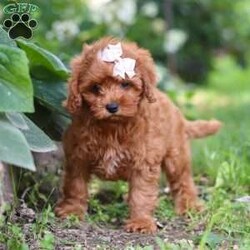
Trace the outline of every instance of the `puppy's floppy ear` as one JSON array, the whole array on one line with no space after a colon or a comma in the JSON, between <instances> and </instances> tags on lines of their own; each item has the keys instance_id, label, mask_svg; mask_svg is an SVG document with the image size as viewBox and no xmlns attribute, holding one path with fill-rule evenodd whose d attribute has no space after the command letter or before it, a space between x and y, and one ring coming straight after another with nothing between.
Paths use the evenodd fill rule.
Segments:
<instances>
[{"instance_id":1,"label":"puppy's floppy ear","mask_svg":"<svg viewBox=\"0 0 250 250\"><path fill-rule=\"evenodd\" d=\"M71 65L72 71L71 76L68 81L68 96L66 100L65 100L63 104L68 111L72 114L73 114L77 113L80 109L82 104L82 100L81 96L79 92L79 79L80 75L81 63L82 61L81 56L77 56L71 61Z\"/></svg>"},{"instance_id":2,"label":"puppy's floppy ear","mask_svg":"<svg viewBox=\"0 0 250 250\"><path fill-rule=\"evenodd\" d=\"M153 89L155 88L157 82L157 78L156 74L155 65L153 60L149 52L150 51L148 51L144 49L138 49L138 56L137 60L139 72L141 73L141 79L143 83L143 88L144 90L143 94L145 98L147 98L150 103L154 102L157 100L155 98Z\"/></svg>"},{"instance_id":3,"label":"puppy's floppy ear","mask_svg":"<svg viewBox=\"0 0 250 250\"><path fill-rule=\"evenodd\" d=\"M81 55L75 57L71 62L71 66L72 70L71 76L68 81L68 97L64 102L63 104L68 111L72 114L76 114L81 110L82 104L82 97L79 91L80 78L83 70L84 60L84 54L90 49L90 45L84 45L82 54L79 54Z\"/></svg>"}]
</instances>

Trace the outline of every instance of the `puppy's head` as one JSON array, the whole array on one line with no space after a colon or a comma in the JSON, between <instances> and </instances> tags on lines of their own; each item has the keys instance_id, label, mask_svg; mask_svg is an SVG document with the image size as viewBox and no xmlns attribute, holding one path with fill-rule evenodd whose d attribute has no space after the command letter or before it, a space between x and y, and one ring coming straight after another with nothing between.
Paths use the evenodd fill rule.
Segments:
<instances>
[{"instance_id":1,"label":"puppy's head","mask_svg":"<svg viewBox=\"0 0 250 250\"><path fill-rule=\"evenodd\" d=\"M122 54L118 60L110 61L104 60L102 56L103 51L111 45L116 45L120 43L119 39L109 38L104 38L90 45L85 45L81 54L73 59L71 64L72 70L72 75L69 81L69 96L65 103L68 110L71 114L81 114L85 108L89 111L94 119L121 119L130 117L134 117L137 113L141 103L145 98L149 102L154 102L154 90L156 83L156 77L154 64L150 53L146 50L139 48L135 43L121 42L121 48ZM131 59L135 64L132 70L132 74L126 71L120 74L115 67L124 67L123 61L120 66L116 64L125 58Z\"/></svg>"}]
</instances>

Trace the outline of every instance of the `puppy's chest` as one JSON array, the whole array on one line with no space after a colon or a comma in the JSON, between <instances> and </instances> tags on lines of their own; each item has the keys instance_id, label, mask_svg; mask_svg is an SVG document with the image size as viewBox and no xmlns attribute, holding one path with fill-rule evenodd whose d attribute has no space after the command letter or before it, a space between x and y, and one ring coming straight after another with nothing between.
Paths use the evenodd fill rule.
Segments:
<instances>
[{"instance_id":1,"label":"puppy's chest","mask_svg":"<svg viewBox=\"0 0 250 250\"><path fill-rule=\"evenodd\" d=\"M120 147L119 145L118 145L111 147L106 147L100 148L98 152L96 152L92 166L92 170L94 174L101 178L106 179L114 180L119 179L127 179L129 173L129 169L131 164L131 155L128 149Z\"/></svg>"}]
</instances>

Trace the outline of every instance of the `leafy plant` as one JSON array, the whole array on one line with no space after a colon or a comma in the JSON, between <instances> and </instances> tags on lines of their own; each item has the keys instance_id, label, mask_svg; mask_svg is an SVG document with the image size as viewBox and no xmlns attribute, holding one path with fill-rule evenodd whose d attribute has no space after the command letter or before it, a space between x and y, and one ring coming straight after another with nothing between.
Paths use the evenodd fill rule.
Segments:
<instances>
[{"instance_id":1,"label":"leafy plant","mask_svg":"<svg viewBox=\"0 0 250 250\"><path fill-rule=\"evenodd\" d=\"M18 225L14 224L13 225L9 224L8 225L9 232L8 232L11 236L10 238L6 239L7 241L7 248L10 249L24 250L28 250L29 248L27 244L25 243L24 236L21 229Z\"/></svg>"},{"instance_id":2,"label":"leafy plant","mask_svg":"<svg viewBox=\"0 0 250 250\"><path fill-rule=\"evenodd\" d=\"M54 249L54 240L55 242L54 236L53 234L49 232L45 232L43 239L40 242L41 249L47 250L51 250Z\"/></svg>"},{"instance_id":3,"label":"leafy plant","mask_svg":"<svg viewBox=\"0 0 250 250\"><path fill-rule=\"evenodd\" d=\"M56 56L44 49L32 43L21 40L14 41L9 39L7 34L0 26L0 90L1 94L0 105L0 161L19 166L35 171L35 167L31 152L46 152L57 149L54 143L36 124L37 120L41 113L36 112L34 107L38 108L43 105L43 112L47 113L47 117L59 115L67 116L67 114L60 104L66 97L66 89L65 82L69 74L68 70L60 60ZM27 113L33 113L32 115Z\"/></svg>"}]
</instances>

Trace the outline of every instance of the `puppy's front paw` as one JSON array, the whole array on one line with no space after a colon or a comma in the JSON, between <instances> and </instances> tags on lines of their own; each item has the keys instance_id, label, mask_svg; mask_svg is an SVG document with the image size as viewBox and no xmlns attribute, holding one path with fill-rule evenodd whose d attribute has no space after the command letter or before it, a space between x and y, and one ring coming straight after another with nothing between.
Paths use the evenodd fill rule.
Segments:
<instances>
[{"instance_id":1,"label":"puppy's front paw","mask_svg":"<svg viewBox=\"0 0 250 250\"><path fill-rule=\"evenodd\" d=\"M141 233L152 234L156 232L157 228L156 224L153 219L154 218L136 218L134 219L130 219L126 221L125 230L128 232L137 232Z\"/></svg>"},{"instance_id":2,"label":"puppy's front paw","mask_svg":"<svg viewBox=\"0 0 250 250\"><path fill-rule=\"evenodd\" d=\"M83 206L77 201L75 203L71 201L66 200L62 200L57 204L55 208L55 212L56 216L60 217L61 218L65 218L70 215L76 215L81 221L83 218L84 212L85 210Z\"/></svg>"}]
</instances>

